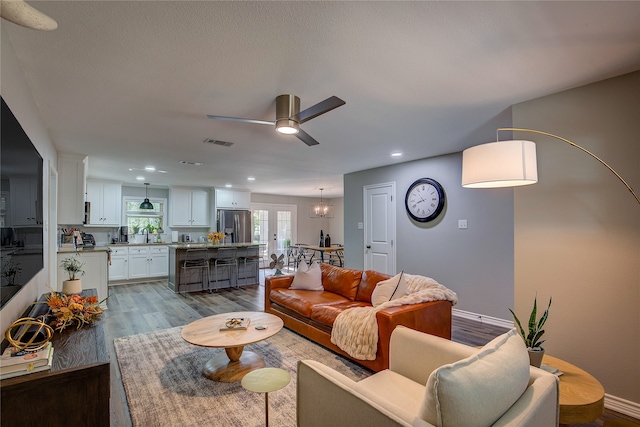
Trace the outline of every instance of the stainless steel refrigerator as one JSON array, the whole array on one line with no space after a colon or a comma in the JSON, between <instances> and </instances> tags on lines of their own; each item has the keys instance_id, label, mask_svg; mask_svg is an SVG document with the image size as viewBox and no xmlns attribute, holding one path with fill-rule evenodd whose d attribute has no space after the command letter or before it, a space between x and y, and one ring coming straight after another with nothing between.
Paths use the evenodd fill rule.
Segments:
<instances>
[{"instance_id":1,"label":"stainless steel refrigerator","mask_svg":"<svg viewBox=\"0 0 640 427\"><path fill-rule=\"evenodd\" d=\"M252 219L251 212L247 210L217 210L217 231L225 233L224 243L252 243Z\"/></svg>"}]
</instances>

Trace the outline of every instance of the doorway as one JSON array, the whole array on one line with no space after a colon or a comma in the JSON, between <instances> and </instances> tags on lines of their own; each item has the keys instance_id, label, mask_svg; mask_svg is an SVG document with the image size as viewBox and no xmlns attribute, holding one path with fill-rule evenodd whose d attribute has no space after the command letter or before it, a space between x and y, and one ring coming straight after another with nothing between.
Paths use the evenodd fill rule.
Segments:
<instances>
[{"instance_id":1,"label":"doorway","mask_svg":"<svg viewBox=\"0 0 640 427\"><path fill-rule=\"evenodd\" d=\"M396 264L396 254L394 242L396 238L395 217L396 208L395 201L395 182L390 182L365 186L363 198L364 202L364 243L365 251L364 268L381 272L395 276Z\"/></svg>"},{"instance_id":2,"label":"doorway","mask_svg":"<svg viewBox=\"0 0 640 427\"><path fill-rule=\"evenodd\" d=\"M251 207L253 222L253 243L259 243L261 252L260 255L262 260L266 261L267 267L270 260L270 254L284 254L291 243L296 242L297 234L297 205L290 205L259 203L252 203Z\"/></svg>"}]
</instances>

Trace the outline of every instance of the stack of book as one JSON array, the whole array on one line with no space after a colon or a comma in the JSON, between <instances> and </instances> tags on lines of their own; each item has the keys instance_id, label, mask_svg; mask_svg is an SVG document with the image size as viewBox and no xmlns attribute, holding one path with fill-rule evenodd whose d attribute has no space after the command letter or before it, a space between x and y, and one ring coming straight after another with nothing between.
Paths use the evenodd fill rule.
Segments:
<instances>
[{"instance_id":1,"label":"stack of book","mask_svg":"<svg viewBox=\"0 0 640 427\"><path fill-rule=\"evenodd\" d=\"M11 346L7 347L0 357L0 380L51 369L53 357L53 348L50 341L44 348L36 351L30 351L26 350L20 351Z\"/></svg>"}]
</instances>

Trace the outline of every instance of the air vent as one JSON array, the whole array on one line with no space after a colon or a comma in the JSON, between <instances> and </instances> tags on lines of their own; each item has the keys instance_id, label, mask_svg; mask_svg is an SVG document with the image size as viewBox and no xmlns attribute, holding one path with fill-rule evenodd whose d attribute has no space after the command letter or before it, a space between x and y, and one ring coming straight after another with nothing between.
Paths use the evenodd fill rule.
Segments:
<instances>
[{"instance_id":1,"label":"air vent","mask_svg":"<svg viewBox=\"0 0 640 427\"><path fill-rule=\"evenodd\" d=\"M184 160L179 162L181 164L197 166L200 166L204 163L189 161Z\"/></svg>"},{"instance_id":2,"label":"air vent","mask_svg":"<svg viewBox=\"0 0 640 427\"><path fill-rule=\"evenodd\" d=\"M203 141L205 143L206 143L223 146L228 147L232 146L235 143L231 142L230 142L218 140L208 138Z\"/></svg>"}]
</instances>

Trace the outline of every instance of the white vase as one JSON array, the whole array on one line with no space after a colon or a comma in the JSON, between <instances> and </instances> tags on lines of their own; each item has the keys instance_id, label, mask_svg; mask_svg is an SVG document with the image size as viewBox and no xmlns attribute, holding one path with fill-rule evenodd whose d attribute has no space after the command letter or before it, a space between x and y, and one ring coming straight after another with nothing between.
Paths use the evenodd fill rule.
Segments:
<instances>
[{"instance_id":1,"label":"white vase","mask_svg":"<svg viewBox=\"0 0 640 427\"><path fill-rule=\"evenodd\" d=\"M80 279L77 279L73 280L67 280L63 281L63 283L62 292L67 295L78 294L82 292L82 284Z\"/></svg>"}]
</instances>

